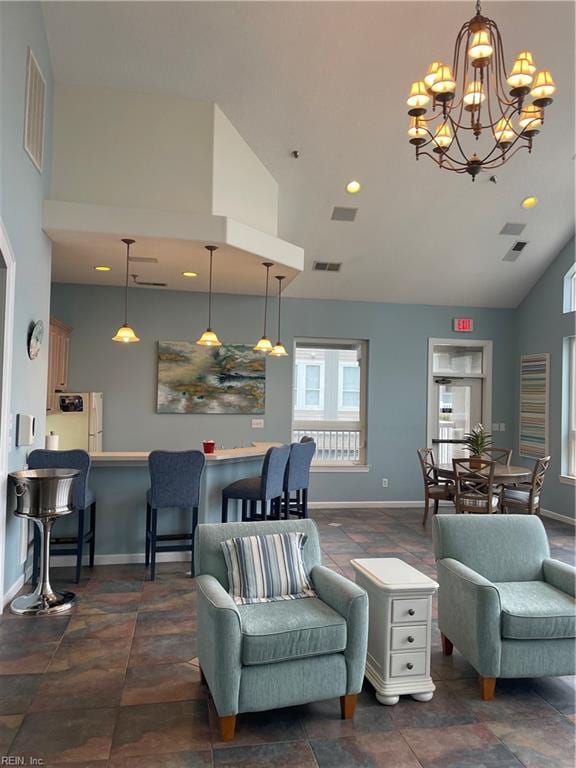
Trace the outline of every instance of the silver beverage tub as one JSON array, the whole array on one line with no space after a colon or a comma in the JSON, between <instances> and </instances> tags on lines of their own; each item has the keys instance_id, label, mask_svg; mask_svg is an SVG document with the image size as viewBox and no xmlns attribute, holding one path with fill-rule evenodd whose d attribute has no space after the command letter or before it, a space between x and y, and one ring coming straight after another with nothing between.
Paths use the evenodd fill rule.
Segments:
<instances>
[{"instance_id":1,"label":"silver beverage tub","mask_svg":"<svg viewBox=\"0 0 576 768\"><path fill-rule=\"evenodd\" d=\"M75 596L72 592L55 593L50 584L49 569L51 529L56 519L72 512L72 494L74 481L80 473L74 469L38 469L13 472L8 475L17 500L16 516L33 521L39 527L41 540L41 562L39 579L35 589L31 594L18 597L12 601L10 608L13 613L21 615L42 615L60 613L70 610L75 600Z\"/></svg>"}]
</instances>

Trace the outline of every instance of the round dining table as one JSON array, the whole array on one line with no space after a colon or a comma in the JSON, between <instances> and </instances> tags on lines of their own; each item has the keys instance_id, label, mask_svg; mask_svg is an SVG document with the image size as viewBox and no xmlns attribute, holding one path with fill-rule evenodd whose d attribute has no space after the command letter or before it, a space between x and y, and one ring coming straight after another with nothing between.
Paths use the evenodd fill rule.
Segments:
<instances>
[{"instance_id":1,"label":"round dining table","mask_svg":"<svg viewBox=\"0 0 576 768\"><path fill-rule=\"evenodd\" d=\"M496 462L494 464L494 481L499 484L512 483L528 479L532 477L532 469L525 467L513 465L507 465ZM445 463L437 464L438 476L448 479L454 479L454 470L452 464Z\"/></svg>"}]
</instances>

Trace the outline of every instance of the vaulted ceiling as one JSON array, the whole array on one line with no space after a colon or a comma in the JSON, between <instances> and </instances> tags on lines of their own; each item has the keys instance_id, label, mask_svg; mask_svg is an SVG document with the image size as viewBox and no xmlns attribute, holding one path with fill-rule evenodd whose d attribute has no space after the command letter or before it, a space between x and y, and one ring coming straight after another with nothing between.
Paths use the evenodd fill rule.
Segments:
<instances>
[{"instance_id":1,"label":"vaulted ceiling","mask_svg":"<svg viewBox=\"0 0 576 768\"><path fill-rule=\"evenodd\" d=\"M570 2L485 2L483 12L496 20L502 32L508 64L519 50L531 49L538 65L551 69L559 88L531 157L521 153L496 172L497 185L483 175L473 184L468 177L439 171L426 157L417 163L406 137L407 122L405 101L410 81L421 77L432 59L451 59L455 36L462 23L474 14L474 2L50 2L43 5L56 82L152 93L164 92L217 102L280 184L280 236L306 248L306 270L286 289L289 296L499 307L516 307L574 230L574 4ZM515 263L501 261L515 239L498 233L507 221L527 224L521 238L529 243ZM333 206L359 207L354 223L331 221ZM313 261L342 261L340 274L312 273ZM345 193L345 184L353 178L362 182L362 191L353 197ZM529 194L539 197L538 207L523 211L519 202ZM299 159L291 157L292 149L299 149Z\"/></svg>"}]
</instances>

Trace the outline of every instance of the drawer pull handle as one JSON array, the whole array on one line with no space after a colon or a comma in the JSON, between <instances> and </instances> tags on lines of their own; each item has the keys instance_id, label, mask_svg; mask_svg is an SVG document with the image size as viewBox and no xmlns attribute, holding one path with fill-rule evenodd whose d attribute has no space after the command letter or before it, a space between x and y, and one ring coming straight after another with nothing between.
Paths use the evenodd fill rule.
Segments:
<instances>
[{"instance_id":1,"label":"drawer pull handle","mask_svg":"<svg viewBox=\"0 0 576 768\"><path fill-rule=\"evenodd\" d=\"M407 665L406 665L408 670L412 670L413 668L413 663L409 662L408 661Z\"/></svg>"},{"instance_id":2,"label":"drawer pull handle","mask_svg":"<svg viewBox=\"0 0 576 768\"><path fill-rule=\"evenodd\" d=\"M408 636L407 640L409 643L413 643L415 639L414 636Z\"/></svg>"},{"instance_id":3,"label":"drawer pull handle","mask_svg":"<svg viewBox=\"0 0 576 768\"><path fill-rule=\"evenodd\" d=\"M411 616L415 615L415 610L412 608L411 607L408 611L408 614Z\"/></svg>"}]
</instances>

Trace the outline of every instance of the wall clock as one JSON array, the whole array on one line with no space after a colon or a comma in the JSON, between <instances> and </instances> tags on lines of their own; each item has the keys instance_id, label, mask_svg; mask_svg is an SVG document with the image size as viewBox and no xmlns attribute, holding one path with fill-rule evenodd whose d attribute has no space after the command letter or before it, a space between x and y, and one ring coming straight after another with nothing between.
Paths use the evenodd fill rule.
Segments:
<instances>
[{"instance_id":1,"label":"wall clock","mask_svg":"<svg viewBox=\"0 0 576 768\"><path fill-rule=\"evenodd\" d=\"M30 359L33 360L38 357L42 344L44 336L44 324L42 320L40 320L33 324L32 325L28 337L28 354Z\"/></svg>"}]
</instances>

